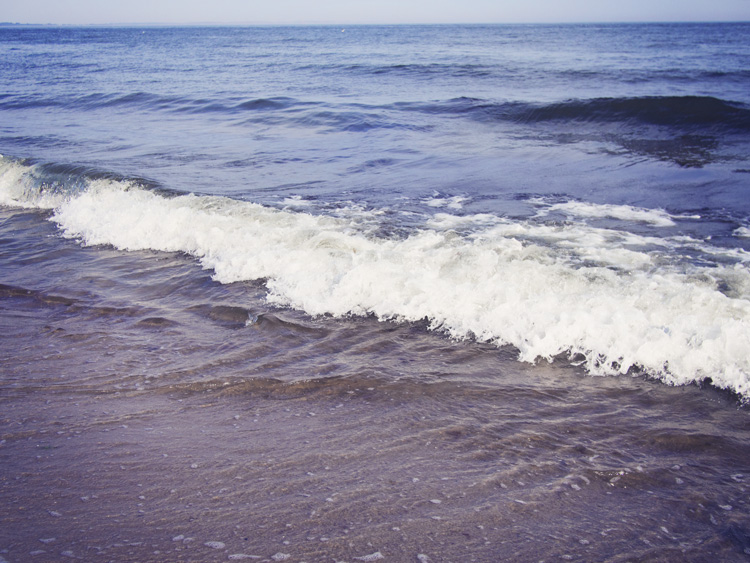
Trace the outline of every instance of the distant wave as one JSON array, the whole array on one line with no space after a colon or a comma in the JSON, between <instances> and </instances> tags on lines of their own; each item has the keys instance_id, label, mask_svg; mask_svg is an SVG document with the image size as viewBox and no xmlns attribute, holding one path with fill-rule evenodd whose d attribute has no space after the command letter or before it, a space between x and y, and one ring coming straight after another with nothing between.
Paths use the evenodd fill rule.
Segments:
<instances>
[{"instance_id":1,"label":"distant wave","mask_svg":"<svg viewBox=\"0 0 750 563\"><path fill-rule=\"evenodd\" d=\"M561 143L592 141L615 147L619 153L669 162L685 167L699 168L721 159L731 160L741 158L740 154L729 154L724 150L726 137L730 135L747 135L750 131L750 107L744 104L710 97L683 96L677 97L598 98L543 104L520 102L502 102L466 97L443 101L394 104L401 110L463 117L487 124L502 124L519 125L528 129L530 136L537 135L546 142L556 138Z\"/></svg>"},{"instance_id":2,"label":"distant wave","mask_svg":"<svg viewBox=\"0 0 750 563\"><path fill-rule=\"evenodd\" d=\"M372 129L413 128L412 125L389 119L379 107L356 104L331 105L320 102L310 102L287 97L280 97L249 99L205 98L195 99L157 95L140 92L123 95L90 94L85 96L53 98L42 96L10 96L0 97L0 110L44 108L56 108L83 111L94 111L102 109L116 109L195 114L215 114L237 119L272 125L290 125L298 127L323 128L338 131L366 131Z\"/></svg>"},{"instance_id":3,"label":"distant wave","mask_svg":"<svg viewBox=\"0 0 750 563\"><path fill-rule=\"evenodd\" d=\"M305 129L323 133L364 133L372 131L417 131L431 134L452 120L464 120L467 127L473 127L473 121L514 130L532 141L536 138L543 143L598 143L599 150L629 158L658 160L689 168L698 168L720 161L744 161L746 154L731 144L737 140L728 137L750 134L750 107L741 103L710 97L689 96L673 97L600 98L564 101L546 104L516 101L498 101L468 97L429 101L394 102L381 104L354 103L344 100L333 101L307 100L287 96L247 98L231 96L196 97L156 95L144 91L124 94L93 93L81 96L52 96L44 93L24 95L0 94L0 111L47 108L54 110L89 113L96 119L105 119L112 113L129 117L152 113L173 116L202 116L226 122L233 127L257 126ZM15 146L30 144L22 138L7 137ZM58 145L63 139L48 137L39 142Z\"/></svg>"},{"instance_id":4,"label":"distant wave","mask_svg":"<svg viewBox=\"0 0 750 563\"><path fill-rule=\"evenodd\" d=\"M744 104L708 97L689 96L673 97L655 97L615 98L600 98L580 100L571 100L548 104L539 104L519 102L492 102L487 100L464 97L442 102L423 104L401 104L402 108L431 113L466 114L483 121L503 121L533 124L557 122L640 124L662 126L681 129L725 130L743 132L750 132L750 109Z\"/></svg>"},{"instance_id":5,"label":"distant wave","mask_svg":"<svg viewBox=\"0 0 750 563\"><path fill-rule=\"evenodd\" d=\"M136 92L124 94L104 94L98 93L73 97L51 97L44 95L0 95L0 110L7 110L45 107L90 110L121 107L155 111L198 113L223 113L227 114L256 113L272 114L282 112L291 121L300 124L300 113L308 111L344 115L356 113L380 114L391 111L454 115L463 115L481 121L511 122L529 125L549 123L582 123L662 126L683 131L750 132L750 107L744 104L712 97L690 96L661 96L583 99L544 104L529 102L502 102L466 97L442 101L420 102L398 102L379 106L363 104L329 103L285 97L243 99L231 98L201 99ZM380 121L393 121L380 116Z\"/></svg>"},{"instance_id":6,"label":"distant wave","mask_svg":"<svg viewBox=\"0 0 750 563\"><path fill-rule=\"evenodd\" d=\"M145 188L135 181L63 167L56 171L0 157L0 205L45 209L64 235L87 245L109 245L122 250L151 250L186 253L194 257L222 283L264 279L270 303L297 308L311 315L372 315L382 320L423 321L452 337L515 346L522 361L552 360L561 355L581 364L592 374L609 375L643 372L671 384L697 383L707 379L750 400L750 256L737 249L726 250L695 240L644 237L625 231L594 228L583 222L549 224L510 220L487 214L475 216L440 213L422 227L394 239L360 229L356 220L272 208L219 196L169 195ZM550 210L591 217L612 216L621 221L660 221L665 228L669 225L661 212L609 206L598 210L591 204L551 205ZM706 251L721 254L712 266L674 262L678 244L706 246Z\"/></svg>"},{"instance_id":7,"label":"distant wave","mask_svg":"<svg viewBox=\"0 0 750 563\"><path fill-rule=\"evenodd\" d=\"M228 98L194 98L175 96L166 96L142 92L116 94L94 93L82 96L69 96L51 97L43 94L35 95L8 95L0 96L0 109L8 110L45 107L84 110L94 110L105 108L127 107L155 111L198 112L221 112L232 113L242 111L257 111L285 109L295 105L304 106L310 103L284 97L251 99L247 100Z\"/></svg>"},{"instance_id":8,"label":"distant wave","mask_svg":"<svg viewBox=\"0 0 750 563\"><path fill-rule=\"evenodd\" d=\"M580 101L576 100L532 108L519 112L518 120L528 122L536 122L556 120L575 121L639 123L680 128L686 127L723 128L741 131L750 131L750 110L745 106L710 97L683 96L676 97L605 98Z\"/></svg>"},{"instance_id":9,"label":"distant wave","mask_svg":"<svg viewBox=\"0 0 750 563\"><path fill-rule=\"evenodd\" d=\"M494 69L486 65L476 64L451 64L431 63L423 64L413 63L411 64L373 65L356 64L346 67L345 71L360 73L369 75L422 76L427 78L437 76L442 78L447 76L463 78L472 77L483 77L493 75Z\"/></svg>"},{"instance_id":10,"label":"distant wave","mask_svg":"<svg viewBox=\"0 0 750 563\"><path fill-rule=\"evenodd\" d=\"M448 78L481 79L487 78L519 81L539 79L538 69L524 67L519 64L512 65L504 64L441 63L432 62L426 63L372 64L354 64L346 66L332 65L305 65L300 69L311 71L340 72L344 74L357 74L376 77L387 77L431 80L435 78ZM567 81L575 80L604 81L618 80L628 83L640 83L658 81L680 84L685 83L710 83L717 80L744 83L750 78L750 71L744 70L721 71L717 70L705 71L678 68L662 70L656 74L645 69L573 68L547 68L544 74L547 79Z\"/></svg>"}]
</instances>

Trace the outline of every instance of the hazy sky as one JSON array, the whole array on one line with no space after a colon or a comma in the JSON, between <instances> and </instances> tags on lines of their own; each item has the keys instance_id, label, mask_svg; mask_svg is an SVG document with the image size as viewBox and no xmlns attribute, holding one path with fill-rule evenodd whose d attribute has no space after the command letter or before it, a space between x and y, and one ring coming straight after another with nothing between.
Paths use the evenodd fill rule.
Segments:
<instances>
[{"instance_id":1,"label":"hazy sky","mask_svg":"<svg viewBox=\"0 0 750 563\"><path fill-rule=\"evenodd\" d=\"M467 23L658 21L750 21L750 0L317 0L8 0L0 0L0 21L28 23L80 24L139 23L181 23L274 24L325 23L340 24L373 23Z\"/></svg>"}]
</instances>

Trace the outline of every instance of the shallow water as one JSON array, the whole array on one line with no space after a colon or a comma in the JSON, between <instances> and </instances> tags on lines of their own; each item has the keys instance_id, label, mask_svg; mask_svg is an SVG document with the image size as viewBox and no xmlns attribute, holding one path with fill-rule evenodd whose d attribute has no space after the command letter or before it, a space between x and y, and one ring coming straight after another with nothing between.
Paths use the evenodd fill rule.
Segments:
<instances>
[{"instance_id":1,"label":"shallow water","mask_svg":"<svg viewBox=\"0 0 750 563\"><path fill-rule=\"evenodd\" d=\"M13 279L2 287L2 448L3 557L9 561L56 560L63 554L93 561L221 561L244 554L266 560L355 560L378 553L394 561L599 560L702 561L708 553L727 561L745 561L750 545L747 493L747 412L733 397L710 388L672 387L641 377L593 377L563 361L533 366L517 363L515 351L477 343L453 342L417 323L395 324L370 318L316 319L265 304L261 286L243 283L220 285L181 255L85 248L58 237L37 211L3 211L4 262Z\"/></svg>"},{"instance_id":2,"label":"shallow water","mask_svg":"<svg viewBox=\"0 0 750 563\"><path fill-rule=\"evenodd\" d=\"M0 29L5 85L0 97L0 534L0 561L350 561L746 561L750 555L748 395L750 391L750 210L747 197L750 122L747 25L361 27L357 28Z\"/></svg>"}]
</instances>

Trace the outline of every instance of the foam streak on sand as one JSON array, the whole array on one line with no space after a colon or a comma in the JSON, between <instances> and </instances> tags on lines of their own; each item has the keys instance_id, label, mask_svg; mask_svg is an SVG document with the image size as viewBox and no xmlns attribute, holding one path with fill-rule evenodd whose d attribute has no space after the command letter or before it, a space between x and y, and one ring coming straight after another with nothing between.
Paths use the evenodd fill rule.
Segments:
<instances>
[{"instance_id":1,"label":"foam streak on sand","mask_svg":"<svg viewBox=\"0 0 750 563\"><path fill-rule=\"evenodd\" d=\"M623 232L590 228L583 224L548 226L508 220L481 221L469 232L455 231L447 215L402 238L382 238L358 230L356 221L276 209L223 197L187 195L169 198L126 181L92 180L84 189L52 195L27 183L34 169L7 162L0 183L0 202L53 209L52 219L66 236L88 245L108 244L123 250L153 250L186 253L196 257L222 283L265 279L270 302L303 310L312 315L374 315L383 320L414 321L429 319L430 326L458 339L469 338L517 347L521 361L550 360L564 353L579 361L593 374L623 374L636 367L671 384L684 384L710 378L714 384L746 397L750 396L750 275L744 262L708 266L671 264L661 248L649 248L648 241Z\"/></svg>"}]
</instances>

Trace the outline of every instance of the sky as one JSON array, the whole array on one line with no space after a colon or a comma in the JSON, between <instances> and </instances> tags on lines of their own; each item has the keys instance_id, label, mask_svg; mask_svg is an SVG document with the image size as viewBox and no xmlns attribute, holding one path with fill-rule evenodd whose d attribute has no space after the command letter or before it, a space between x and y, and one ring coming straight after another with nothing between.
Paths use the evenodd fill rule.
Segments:
<instances>
[{"instance_id":1,"label":"sky","mask_svg":"<svg viewBox=\"0 0 750 563\"><path fill-rule=\"evenodd\" d=\"M110 24L371 24L425 23L529 23L683 21L750 21L750 0L317 0L120 0L0 0L0 22L43 24L105 25Z\"/></svg>"}]
</instances>

